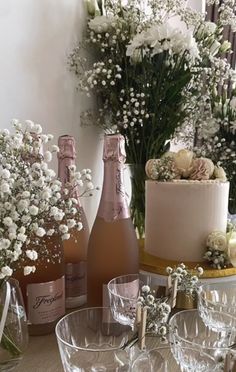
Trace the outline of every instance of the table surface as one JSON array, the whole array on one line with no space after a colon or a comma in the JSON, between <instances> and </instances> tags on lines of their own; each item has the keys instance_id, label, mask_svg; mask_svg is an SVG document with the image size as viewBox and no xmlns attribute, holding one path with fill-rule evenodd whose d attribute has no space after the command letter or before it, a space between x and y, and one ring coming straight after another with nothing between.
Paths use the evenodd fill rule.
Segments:
<instances>
[{"instance_id":1,"label":"table surface","mask_svg":"<svg viewBox=\"0 0 236 372\"><path fill-rule=\"evenodd\" d=\"M29 340L29 345L27 351L24 355L23 359L13 372L63 372L63 368L61 362L55 334L51 334L44 336L31 336ZM170 366L170 371L168 367L168 372L179 372L181 369L175 367ZM154 346L152 340L152 345L151 350Z\"/></svg>"},{"instance_id":2,"label":"table surface","mask_svg":"<svg viewBox=\"0 0 236 372\"><path fill-rule=\"evenodd\" d=\"M24 355L22 360L18 366L14 371L17 372L63 372L63 368L61 362L55 334L52 334L44 336L30 336L28 348Z\"/></svg>"}]
</instances>

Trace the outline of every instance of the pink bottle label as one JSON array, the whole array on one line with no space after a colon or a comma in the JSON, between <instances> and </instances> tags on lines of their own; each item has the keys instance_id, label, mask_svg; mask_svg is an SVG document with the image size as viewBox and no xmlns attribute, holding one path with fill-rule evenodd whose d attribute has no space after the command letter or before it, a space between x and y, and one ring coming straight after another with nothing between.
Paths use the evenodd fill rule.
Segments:
<instances>
[{"instance_id":1,"label":"pink bottle label","mask_svg":"<svg viewBox=\"0 0 236 372\"><path fill-rule=\"evenodd\" d=\"M34 324L41 324L50 323L58 319L65 314L65 280L63 275L59 280L43 283L33 283L27 285L27 295L28 313L28 317L29 323Z\"/></svg>"},{"instance_id":2,"label":"pink bottle label","mask_svg":"<svg viewBox=\"0 0 236 372\"><path fill-rule=\"evenodd\" d=\"M130 217L130 213L124 188L123 171L124 166L123 163L108 161L105 162L104 177L104 182L101 200L98 211L98 216L104 219L105 221L110 222L117 220L129 218Z\"/></svg>"},{"instance_id":3,"label":"pink bottle label","mask_svg":"<svg viewBox=\"0 0 236 372\"><path fill-rule=\"evenodd\" d=\"M66 292L66 297L75 297L85 295L87 292L87 263L84 261L75 264L69 263L66 264L65 286Z\"/></svg>"}]
</instances>

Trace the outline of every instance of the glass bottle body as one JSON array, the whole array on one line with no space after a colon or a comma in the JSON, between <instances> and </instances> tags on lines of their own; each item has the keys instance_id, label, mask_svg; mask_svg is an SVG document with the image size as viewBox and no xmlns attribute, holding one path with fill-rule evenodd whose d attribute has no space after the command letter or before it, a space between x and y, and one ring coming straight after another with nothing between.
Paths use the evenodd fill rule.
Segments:
<instances>
[{"instance_id":1,"label":"glass bottle body","mask_svg":"<svg viewBox=\"0 0 236 372\"><path fill-rule=\"evenodd\" d=\"M123 137L119 135L105 137L104 152L104 179L101 199L97 215L90 236L88 250L88 306L94 306L109 305L109 301L107 289L107 283L114 277L127 274L138 273L139 267L139 255L138 244L136 234L131 220L126 198L126 194L124 188L124 162L125 158L124 143Z\"/></svg>"},{"instance_id":2,"label":"glass bottle body","mask_svg":"<svg viewBox=\"0 0 236 372\"><path fill-rule=\"evenodd\" d=\"M48 334L54 331L55 326L57 322L65 313L65 274L63 248L61 238L57 235L42 237L42 251L40 251L38 259L35 263L36 271L28 275L24 276L23 269L18 269L13 276L19 281L27 312L29 335L41 335ZM27 249L34 248L31 246L27 246ZM32 260L27 264L32 265ZM24 262L25 267L28 262Z\"/></svg>"},{"instance_id":3,"label":"glass bottle body","mask_svg":"<svg viewBox=\"0 0 236 372\"><path fill-rule=\"evenodd\" d=\"M75 187L72 192L72 196L77 200L77 205L78 213L83 226L82 230L79 231L74 228L70 233L70 238L63 241L65 268L65 280L66 302L66 308L74 308L85 304L87 299L87 250L89 235L89 229L87 219L79 199L79 192L77 187ZM75 139L71 136L65 135L59 137L58 146L59 144L58 163L58 176L64 188L70 180L70 167L75 166L76 157L75 144Z\"/></svg>"}]
</instances>

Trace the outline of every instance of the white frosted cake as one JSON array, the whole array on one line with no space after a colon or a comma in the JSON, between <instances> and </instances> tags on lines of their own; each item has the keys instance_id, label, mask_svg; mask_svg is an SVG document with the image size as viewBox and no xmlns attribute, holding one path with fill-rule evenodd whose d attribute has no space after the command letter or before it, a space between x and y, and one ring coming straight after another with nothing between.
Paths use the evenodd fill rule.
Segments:
<instances>
[{"instance_id":1,"label":"white frosted cake","mask_svg":"<svg viewBox=\"0 0 236 372\"><path fill-rule=\"evenodd\" d=\"M225 246L223 250L217 234L222 234L226 246L226 235L228 208L229 186L224 169L216 164L216 167L209 158L198 157L193 152L183 148L176 153L171 152L167 153L159 159L150 159L146 164L146 172L149 179L146 183L145 247L146 252L163 260L196 263L201 262L206 259L211 262L212 266L219 268L226 267L228 263L228 254ZM206 245L209 249L209 254L206 258Z\"/></svg>"},{"instance_id":2,"label":"white frosted cake","mask_svg":"<svg viewBox=\"0 0 236 372\"><path fill-rule=\"evenodd\" d=\"M146 180L146 206L145 229L145 250L149 253L162 259L171 260L197 262L201 262L206 249L206 238L213 230L226 231L228 206L229 182L222 182L214 180L200 181L181 180L170 182L161 182L150 180Z\"/></svg>"}]
</instances>

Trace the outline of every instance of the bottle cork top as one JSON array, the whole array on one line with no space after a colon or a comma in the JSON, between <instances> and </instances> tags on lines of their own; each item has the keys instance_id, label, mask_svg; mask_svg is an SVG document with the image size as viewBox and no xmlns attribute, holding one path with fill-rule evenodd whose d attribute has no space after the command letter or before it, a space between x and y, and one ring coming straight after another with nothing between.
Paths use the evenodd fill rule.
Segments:
<instances>
[{"instance_id":1,"label":"bottle cork top","mask_svg":"<svg viewBox=\"0 0 236 372\"><path fill-rule=\"evenodd\" d=\"M117 161L122 163L125 162L126 158L125 144L125 140L123 136L120 134L116 134L114 135L106 135L104 138L103 160L106 161L110 160L111 161Z\"/></svg>"},{"instance_id":2,"label":"bottle cork top","mask_svg":"<svg viewBox=\"0 0 236 372\"><path fill-rule=\"evenodd\" d=\"M65 158L69 158L74 159L76 158L75 141L74 137L69 135L63 135L59 137L58 142L59 150L58 154L58 158L62 159Z\"/></svg>"}]
</instances>

